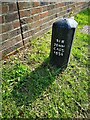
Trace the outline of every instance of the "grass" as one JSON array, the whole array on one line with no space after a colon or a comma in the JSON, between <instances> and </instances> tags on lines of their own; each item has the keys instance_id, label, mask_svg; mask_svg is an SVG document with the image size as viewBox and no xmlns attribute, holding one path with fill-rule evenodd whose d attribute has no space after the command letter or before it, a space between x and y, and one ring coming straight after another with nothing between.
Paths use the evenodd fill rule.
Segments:
<instances>
[{"instance_id":1,"label":"grass","mask_svg":"<svg viewBox=\"0 0 90 120\"><path fill-rule=\"evenodd\" d=\"M7 60L3 61L2 70L2 99L3 97L2 106L2 118L23 118L21 119L28 118L37 118L35 119L42 118L88 118L89 104L89 96L88 98L89 88L88 86L89 82L89 77L88 75L89 71L88 67L90 64L88 60L88 46L90 35L86 34L80 32L82 27L86 25L90 25L88 21L88 16L90 16L90 9L88 9L83 12L82 12L75 17L76 21L79 23L72 49L71 55L70 58L70 62L66 70L62 72L61 73L60 69L54 67L49 64L50 45L51 39L51 30L42 37L32 40L27 48L8 58Z\"/></svg>"}]
</instances>

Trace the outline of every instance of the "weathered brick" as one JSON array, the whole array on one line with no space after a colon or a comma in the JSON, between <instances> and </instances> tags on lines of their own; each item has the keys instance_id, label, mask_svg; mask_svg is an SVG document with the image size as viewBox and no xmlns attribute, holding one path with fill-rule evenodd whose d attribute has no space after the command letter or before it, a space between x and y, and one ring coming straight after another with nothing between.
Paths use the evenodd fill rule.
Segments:
<instances>
[{"instance_id":1,"label":"weathered brick","mask_svg":"<svg viewBox=\"0 0 90 120\"><path fill-rule=\"evenodd\" d=\"M61 7L59 2L58 4L57 2L56 6L57 8Z\"/></svg>"},{"instance_id":2,"label":"weathered brick","mask_svg":"<svg viewBox=\"0 0 90 120\"><path fill-rule=\"evenodd\" d=\"M64 2L60 3L59 2L59 7L61 7L65 6Z\"/></svg>"},{"instance_id":3,"label":"weathered brick","mask_svg":"<svg viewBox=\"0 0 90 120\"><path fill-rule=\"evenodd\" d=\"M33 29L32 24L34 23L28 23L28 28L29 30Z\"/></svg>"},{"instance_id":4,"label":"weathered brick","mask_svg":"<svg viewBox=\"0 0 90 120\"><path fill-rule=\"evenodd\" d=\"M35 33L33 37L35 38L36 37L41 36L45 33L50 29L50 26L42 30L37 33Z\"/></svg>"},{"instance_id":5,"label":"weathered brick","mask_svg":"<svg viewBox=\"0 0 90 120\"><path fill-rule=\"evenodd\" d=\"M52 4L47 6L47 10L49 10L54 9L55 5Z\"/></svg>"},{"instance_id":6,"label":"weathered brick","mask_svg":"<svg viewBox=\"0 0 90 120\"><path fill-rule=\"evenodd\" d=\"M2 58L2 51L0 51L0 61Z\"/></svg>"},{"instance_id":7,"label":"weathered brick","mask_svg":"<svg viewBox=\"0 0 90 120\"><path fill-rule=\"evenodd\" d=\"M49 21L53 19L54 19L54 17L56 16L52 15L50 16L49 17Z\"/></svg>"},{"instance_id":8,"label":"weathered brick","mask_svg":"<svg viewBox=\"0 0 90 120\"><path fill-rule=\"evenodd\" d=\"M33 37L35 33L34 29L31 29L31 34Z\"/></svg>"},{"instance_id":9,"label":"weathered brick","mask_svg":"<svg viewBox=\"0 0 90 120\"><path fill-rule=\"evenodd\" d=\"M3 50L2 53L2 57L6 57L4 56L12 52L13 50L13 53L16 49L22 47L20 46L24 46L23 45L22 41L20 42L15 45L11 46L8 48Z\"/></svg>"},{"instance_id":10,"label":"weathered brick","mask_svg":"<svg viewBox=\"0 0 90 120\"><path fill-rule=\"evenodd\" d=\"M13 51L13 49L9 48L10 49L3 50L2 53L2 58L4 59L8 54L9 53Z\"/></svg>"},{"instance_id":11,"label":"weathered brick","mask_svg":"<svg viewBox=\"0 0 90 120\"><path fill-rule=\"evenodd\" d=\"M0 45L2 42L2 34L0 34Z\"/></svg>"},{"instance_id":12,"label":"weathered brick","mask_svg":"<svg viewBox=\"0 0 90 120\"><path fill-rule=\"evenodd\" d=\"M65 2L64 5L67 6L71 3L68 2Z\"/></svg>"},{"instance_id":13,"label":"weathered brick","mask_svg":"<svg viewBox=\"0 0 90 120\"><path fill-rule=\"evenodd\" d=\"M31 29L30 31L28 31L29 36L33 36L32 35Z\"/></svg>"},{"instance_id":14,"label":"weathered brick","mask_svg":"<svg viewBox=\"0 0 90 120\"><path fill-rule=\"evenodd\" d=\"M10 24L6 24L2 25L2 33L7 32L13 29L12 24L8 23Z\"/></svg>"},{"instance_id":15,"label":"weathered brick","mask_svg":"<svg viewBox=\"0 0 90 120\"><path fill-rule=\"evenodd\" d=\"M54 10L49 10L49 15L55 14L57 11L57 9L52 9Z\"/></svg>"},{"instance_id":16,"label":"weathered brick","mask_svg":"<svg viewBox=\"0 0 90 120\"><path fill-rule=\"evenodd\" d=\"M24 9L27 5L27 3L25 2L19 2L18 5L19 3L19 8L20 10Z\"/></svg>"},{"instance_id":17,"label":"weathered brick","mask_svg":"<svg viewBox=\"0 0 90 120\"><path fill-rule=\"evenodd\" d=\"M23 47L23 42L22 41L18 42L16 42L18 43L13 46L14 48L15 51L16 49L21 47L22 45Z\"/></svg>"},{"instance_id":18,"label":"weathered brick","mask_svg":"<svg viewBox=\"0 0 90 120\"><path fill-rule=\"evenodd\" d=\"M43 24L43 20L37 20L36 22L32 23L31 27L33 28L31 29L38 27Z\"/></svg>"},{"instance_id":19,"label":"weathered brick","mask_svg":"<svg viewBox=\"0 0 90 120\"><path fill-rule=\"evenodd\" d=\"M22 10L25 8L31 8L32 7L32 3L30 2L19 2L19 9Z\"/></svg>"},{"instance_id":20,"label":"weathered brick","mask_svg":"<svg viewBox=\"0 0 90 120\"><path fill-rule=\"evenodd\" d=\"M22 10L24 11L20 11L20 17L23 18L21 17L26 17L30 16L30 10Z\"/></svg>"},{"instance_id":21,"label":"weathered brick","mask_svg":"<svg viewBox=\"0 0 90 120\"><path fill-rule=\"evenodd\" d=\"M15 36L14 38L7 40L9 41L4 41L2 44L2 50L5 49L9 48L9 47L14 45L18 43L18 42L22 40L21 35L17 35L19 36Z\"/></svg>"},{"instance_id":22,"label":"weathered brick","mask_svg":"<svg viewBox=\"0 0 90 120\"><path fill-rule=\"evenodd\" d=\"M57 13L60 13L62 10L61 6L60 8L57 8Z\"/></svg>"},{"instance_id":23,"label":"weathered brick","mask_svg":"<svg viewBox=\"0 0 90 120\"><path fill-rule=\"evenodd\" d=\"M65 6L61 9L66 10L67 10L67 6Z\"/></svg>"},{"instance_id":24,"label":"weathered brick","mask_svg":"<svg viewBox=\"0 0 90 120\"><path fill-rule=\"evenodd\" d=\"M2 24L0 24L0 34L2 34Z\"/></svg>"},{"instance_id":25,"label":"weathered brick","mask_svg":"<svg viewBox=\"0 0 90 120\"><path fill-rule=\"evenodd\" d=\"M49 26L49 22L42 24L40 28L40 29L44 29Z\"/></svg>"},{"instance_id":26,"label":"weathered brick","mask_svg":"<svg viewBox=\"0 0 90 120\"><path fill-rule=\"evenodd\" d=\"M40 18L39 14L34 16L33 17L33 21L39 20Z\"/></svg>"},{"instance_id":27,"label":"weathered brick","mask_svg":"<svg viewBox=\"0 0 90 120\"><path fill-rule=\"evenodd\" d=\"M20 29L16 29L14 30L9 32L9 34L10 38L14 37L20 34L21 34L21 30Z\"/></svg>"},{"instance_id":28,"label":"weathered brick","mask_svg":"<svg viewBox=\"0 0 90 120\"><path fill-rule=\"evenodd\" d=\"M9 41L5 41L2 43L2 47L1 50L2 50L6 49L12 45L12 40L7 40Z\"/></svg>"},{"instance_id":29,"label":"weathered brick","mask_svg":"<svg viewBox=\"0 0 90 120\"><path fill-rule=\"evenodd\" d=\"M64 16L66 12L65 10L61 12L61 15Z\"/></svg>"},{"instance_id":30,"label":"weathered brick","mask_svg":"<svg viewBox=\"0 0 90 120\"><path fill-rule=\"evenodd\" d=\"M30 23L34 22L33 18L35 17L29 17L31 18L27 18L27 22Z\"/></svg>"},{"instance_id":31,"label":"weathered brick","mask_svg":"<svg viewBox=\"0 0 90 120\"><path fill-rule=\"evenodd\" d=\"M14 21L13 23L13 27L16 28L20 27L20 22L18 21Z\"/></svg>"},{"instance_id":32,"label":"weathered brick","mask_svg":"<svg viewBox=\"0 0 90 120\"><path fill-rule=\"evenodd\" d=\"M17 37L11 39L2 43L2 50L6 49L16 44L20 41L21 41L21 36L17 36Z\"/></svg>"},{"instance_id":33,"label":"weathered brick","mask_svg":"<svg viewBox=\"0 0 90 120\"><path fill-rule=\"evenodd\" d=\"M21 34L15 37L16 42L22 41L22 39Z\"/></svg>"},{"instance_id":34,"label":"weathered brick","mask_svg":"<svg viewBox=\"0 0 90 120\"><path fill-rule=\"evenodd\" d=\"M9 14L6 15L5 18L6 23L9 22L13 21L18 19L18 13L16 11L15 13Z\"/></svg>"},{"instance_id":35,"label":"weathered brick","mask_svg":"<svg viewBox=\"0 0 90 120\"><path fill-rule=\"evenodd\" d=\"M3 20L1 19L3 19L1 15L0 18L0 24L1 24Z\"/></svg>"},{"instance_id":36,"label":"weathered brick","mask_svg":"<svg viewBox=\"0 0 90 120\"><path fill-rule=\"evenodd\" d=\"M49 23L49 26L52 26L53 25L53 21L52 19Z\"/></svg>"},{"instance_id":37,"label":"weathered brick","mask_svg":"<svg viewBox=\"0 0 90 120\"><path fill-rule=\"evenodd\" d=\"M39 32L41 29L40 25L39 28L38 26L35 30L35 33Z\"/></svg>"},{"instance_id":38,"label":"weathered brick","mask_svg":"<svg viewBox=\"0 0 90 120\"><path fill-rule=\"evenodd\" d=\"M43 18L49 15L48 11L47 11L45 12L44 12L40 14L40 18Z\"/></svg>"},{"instance_id":39,"label":"weathered brick","mask_svg":"<svg viewBox=\"0 0 90 120\"><path fill-rule=\"evenodd\" d=\"M71 8L74 6L76 6L76 8L78 8L76 4L72 4L68 6Z\"/></svg>"},{"instance_id":40,"label":"weathered brick","mask_svg":"<svg viewBox=\"0 0 90 120\"><path fill-rule=\"evenodd\" d=\"M9 39L8 33L4 33L3 35L2 33L2 41L4 41L8 39Z\"/></svg>"},{"instance_id":41,"label":"weathered brick","mask_svg":"<svg viewBox=\"0 0 90 120\"><path fill-rule=\"evenodd\" d=\"M8 4L9 10L9 12L12 12L17 11L17 4L13 2L11 2Z\"/></svg>"},{"instance_id":42,"label":"weathered brick","mask_svg":"<svg viewBox=\"0 0 90 120\"><path fill-rule=\"evenodd\" d=\"M34 2L33 5L33 7L36 7L40 5L40 2Z\"/></svg>"},{"instance_id":43,"label":"weathered brick","mask_svg":"<svg viewBox=\"0 0 90 120\"><path fill-rule=\"evenodd\" d=\"M32 4L32 2L27 2L27 8L29 8L33 7Z\"/></svg>"},{"instance_id":44,"label":"weathered brick","mask_svg":"<svg viewBox=\"0 0 90 120\"><path fill-rule=\"evenodd\" d=\"M43 19L40 19L39 21L39 25L40 25L44 23Z\"/></svg>"},{"instance_id":45,"label":"weathered brick","mask_svg":"<svg viewBox=\"0 0 90 120\"><path fill-rule=\"evenodd\" d=\"M41 9L42 7L42 12L47 11L47 6L42 6Z\"/></svg>"},{"instance_id":46,"label":"weathered brick","mask_svg":"<svg viewBox=\"0 0 90 120\"><path fill-rule=\"evenodd\" d=\"M42 8L40 7L38 8L33 8L31 12L32 15L39 13L43 12L42 11Z\"/></svg>"},{"instance_id":47,"label":"weathered brick","mask_svg":"<svg viewBox=\"0 0 90 120\"><path fill-rule=\"evenodd\" d=\"M3 14L8 12L8 5L2 5L2 12Z\"/></svg>"},{"instance_id":48,"label":"weathered brick","mask_svg":"<svg viewBox=\"0 0 90 120\"><path fill-rule=\"evenodd\" d=\"M38 22L37 21L33 23L32 22L31 27L32 29L37 27L38 26Z\"/></svg>"},{"instance_id":49,"label":"weathered brick","mask_svg":"<svg viewBox=\"0 0 90 120\"><path fill-rule=\"evenodd\" d=\"M49 17L45 17L43 20L43 23L47 22L48 20L49 22Z\"/></svg>"},{"instance_id":50,"label":"weathered brick","mask_svg":"<svg viewBox=\"0 0 90 120\"><path fill-rule=\"evenodd\" d=\"M2 14L2 4L0 4L0 14Z\"/></svg>"}]
</instances>

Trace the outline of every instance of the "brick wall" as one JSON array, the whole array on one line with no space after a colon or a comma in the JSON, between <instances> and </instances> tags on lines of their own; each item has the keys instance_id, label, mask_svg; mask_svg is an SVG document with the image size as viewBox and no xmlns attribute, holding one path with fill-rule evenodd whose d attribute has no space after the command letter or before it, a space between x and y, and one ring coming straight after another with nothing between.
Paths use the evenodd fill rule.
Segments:
<instances>
[{"instance_id":1,"label":"brick wall","mask_svg":"<svg viewBox=\"0 0 90 120\"><path fill-rule=\"evenodd\" d=\"M37 37L37 36L41 35L46 32L50 29L54 21L55 21L61 18L62 17L68 17L69 15L72 11L76 14L85 9L89 6L89 3L85 2L76 2L78 3L70 2L65 2L61 3L49 2L20 2L17 4L18 3L8 2L3 2L0 4L0 8L2 12L0 16L0 28L2 28L0 31L0 38L2 38L1 42L0 43L0 57L4 57L12 52L13 52L18 48L24 47L23 46L23 44L27 44L33 37Z\"/></svg>"},{"instance_id":2,"label":"brick wall","mask_svg":"<svg viewBox=\"0 0 90 120\"><path fill-rule=\"evenodd\" d=\"M17 7L16 3L8 2L7 3L5 2L6 3L3 2L0 7L2 7L2 18L1 16L2 22L1 21L0 25L2 28L1 35L0 33L2 40L2 44L0 48L0 53L2 53L2 57L13 51L17 48L23 45L22 42L21 34L20 25L19 18L18 14Z\"/></svg>"}]
</instances>

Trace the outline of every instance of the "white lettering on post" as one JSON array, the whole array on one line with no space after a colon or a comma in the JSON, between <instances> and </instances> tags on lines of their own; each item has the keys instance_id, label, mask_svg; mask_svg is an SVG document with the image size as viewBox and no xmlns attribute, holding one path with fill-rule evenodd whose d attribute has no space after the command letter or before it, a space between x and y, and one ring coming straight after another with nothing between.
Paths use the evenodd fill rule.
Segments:
<instances>
[{"instance_id":1,"label":"white lettering on post","mask_svg":"<svg viewBox=\"0 0 90 120\"><path fill-rule=\"evenodd\" d=\"M64 51L65 45L65 40L61 39L63 40L60 40L57 38L55 43L54 44L53 51L54 49L54 54L58 56L64 56L64 55L65 49Z\"/></svg>"}]
</instances>

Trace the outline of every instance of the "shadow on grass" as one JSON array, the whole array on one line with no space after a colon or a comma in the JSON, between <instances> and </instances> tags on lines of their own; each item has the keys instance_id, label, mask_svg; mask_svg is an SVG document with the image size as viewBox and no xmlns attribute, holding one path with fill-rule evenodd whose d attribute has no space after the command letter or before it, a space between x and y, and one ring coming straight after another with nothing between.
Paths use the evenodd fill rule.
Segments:
<instances>
[{"instance_id":1,"label":"shadow on grass","mask_svg":"<svg viewBox=\"0 0 90 120\"><path fill-rule=\"evenodd\" d=\"M55 81L56 76L62 72L60 69L61 68L58 68L54 67L49 64L49 58L47 59L37 68L28 75L24 76L23 80L19 81L15 87L13 89L12 94L15 101L17 105L17 106L26 105L30 104L31 103L40 96L43 91L51 84L52 84L53 81Z\"/></svg>"}]
</instances>

